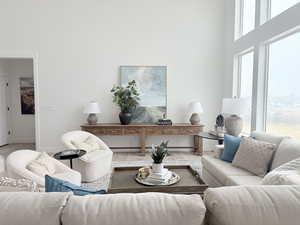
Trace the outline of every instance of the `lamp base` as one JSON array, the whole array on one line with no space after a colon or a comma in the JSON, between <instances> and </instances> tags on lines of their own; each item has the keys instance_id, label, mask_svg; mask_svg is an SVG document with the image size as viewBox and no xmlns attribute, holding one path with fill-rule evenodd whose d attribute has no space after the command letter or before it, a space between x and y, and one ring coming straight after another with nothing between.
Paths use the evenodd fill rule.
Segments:
<instances>
[{"instance_id":1,"label":"lamp base","mask_svg":"<svg viewBox=\"0 0 300 225\"><path fill-rule=\"evenodd\" d=\"M227 133L233 136L239 136L242 131L243 127L243 122L242 118L237 115L231 115L225 119L225 126Z\"/></svg>"},{"instance_id":2,"label":"lamp base","mask_svg":"<svg viewBox=\"0 0 300 225\"><path fill-rule=\"evenodd\" d=\"M198 113L193 113L190 118L190 123L193 125L199 125L200 123L200 117Z\"/></svg>"},{"instance_id":3,"label":"lamp base","mask_svg":"<svg viewBox=\"0 0 300 225\"><path fill-rule=\"evenodd\" d=\"M88 124L91 125L96 125L98 120L98 119L96 115L97 114L92 113L90 114L89 115L87 119Z\"/></svg>"}]
</instances>

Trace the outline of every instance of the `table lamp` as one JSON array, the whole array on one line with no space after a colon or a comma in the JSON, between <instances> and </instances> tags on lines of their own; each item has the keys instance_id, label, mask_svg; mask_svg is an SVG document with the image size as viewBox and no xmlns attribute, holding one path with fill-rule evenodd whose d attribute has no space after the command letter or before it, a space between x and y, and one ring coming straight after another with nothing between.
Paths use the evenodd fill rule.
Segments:
<instances>
[{"instance_id":1,"label":"table lamp","mask_svg":"<svg viewBox=\"0 0 300 225\"><path fill-rule=\"evenodd\" d=\"M189 115L191 115L190 120L190 121L192 125L196 125L200 124L200 114L202 114L204 112L202 106L200 102L191 102L189 105Z\"/></svg>"},{"instance_id":2,"label":"table lamp","mask_svg":"<svg viewBox=\"0 0 300 225\"><path fill-rule=\"evenodd\" d=\"M227 133L234 136L239 136L243 129L243 121L240 115L244 114L246 109L247 109L247 103L246 99L240 98L225 98L223 99L222 110L222 114L226 114L230 115L225 118L225 128Z\"/></svg>"},{"instance_id":3,"label":"table lamp","mask_svg":"<svg viewBox=\"0 0 300 225\"><path fill-rule=\"evenodd\" d=\"M98 118L97 118L96 114L101 113L101 109L99 103L97 102L91 102L87 104L84 109L83 113L85 114L89 114L88 118L87 119L88 124L93 125L97 124L97 122Z\"/></svg>"}]
</instances>

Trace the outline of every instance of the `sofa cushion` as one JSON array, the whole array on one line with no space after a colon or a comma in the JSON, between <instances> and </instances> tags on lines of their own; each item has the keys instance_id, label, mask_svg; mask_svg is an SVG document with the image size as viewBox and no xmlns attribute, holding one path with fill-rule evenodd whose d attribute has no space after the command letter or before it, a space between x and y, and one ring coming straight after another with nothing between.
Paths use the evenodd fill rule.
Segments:
<instances>
[{"instance_id":1,"label":"sofa cushion","mask_svg":"<svg viewBox=\"0 0 300 225\"><path fill-rule=\"evenodd\" d=\"M249 171L259 176L263 177L267 172L273 155L275 150L275 145L267 142L255 140L256 139L243 137L239 148L236 154L232 163L232 165Z\"/></svg>"},{"instance_id":2,"label":"sofa cushion","mask_svg":"<svg viewBox=\"0 0 300 225\"><path fill-rule=\"evenodd\" d=\"M223 161L232 162L233 159L239 147L241 141L241 137L232 136L232 135L225 134L224 137L224 148L223 152L220 157Z\"/></svg>"},{"instance_id":3,"label":"sofa cushion","mask_svg":"<svg viewBox=\"0 0 300 225\"><path fill-rule=\"evenodd\" d=\"M203 156L202 159L202 163L204 168L211 174L221 183L225 185L229 176L255 176L255 175L245 170L232 166L232 164L213 157L211 156Z\"/></svg>"},{"instance_id":4,"label":"sofa cushion","mask_svg":"<svg viewBox=\"0 0 300 225\"><path fill-rule=\"evenodd\" d=\"M66 204L67 200L71 194L69 193L43 193L21 192L0 192L0 224L3 225L60 225L60 216L62 212L63 208Z\"/></svg>"},{"instance_id":5,"label":"sofa cushion","mask_svg":"<svg viewBox=\"0 0 300 225\"><path fill-rule=\"evenodd\" d=\"M107 192L104 190L91 190L87 188L79 186L63 180L46 175L45 178L45 191L48 192L73 192L75 196L76 195L82 196L90 194L104 194Z\"/></svg>"},{"instance_id":6,"label":"sofa cushion","mask_svg":"<svg viewBox=\"0 0 300 225\"><path fill-rule=\"evenodd\" d=\"M143 193L141 194L124 194L92 195L80 197L76 196L71 197L66 207L62 216L62 224L67 225L121 225L181 225L185 224L192 225L202 225L206 210L201 198L199 195L174 195L159 193Z\"/></svg>"},{"instance_id":7,"label":"sofa cushion","mask_svg":"<svg viewBox=\"0 0 300 225\"><path fill-rule=\"evenodd\" d=\"M294 225L299 224L300 218L300 186L264 186L260 185L258 186L249 186L229 187L208 189L205 193L204 201L208 211L207 216L208 224L213 225Z\"/></svg>"},{"instance_id":8,"label":"sofa cushion","mask_svg":"<svg viewBox=\"0 0 300 225\"><path fill-rule=\"evenodd\" d=\"M300 185L300 157L296 159L291 161L280 166L269 173L265 176L262 182L263 185Z\"/></svg>"},{"instance_id":9,"label":"sofa cushion","mask_svg":"<svg viewBox=\"0 0 300 225\"><path fill-rule=\"evenodd\" d=\"M300 157L300 141L290 138L285 138L280 144L274 156L274 158L271 166L271 170L272 170L282 165L283 164Z\"/></svg>"},{"instance_id":10,"label":"sofa cushion","mask_svg":"<svg viewBox=\"0 0 300 225\"><path fill-rule=\"evenodd\" d=\"M251 137L255 138L257 140L267 142L273 144L277 145L276 146L276 150L283 139L288 138L284 136L272 135L274 134L268 134L264 132L261 132L255 131L251 133Z\"/></svg>"},{"instance_id":11,"label":"sofa cushion","mask_svg":"<svg viewBox=\"0 0 300 225\"><path fill-rule=\"evenodd\" d=\"M249 185L260 185L262 181L263 178L262 178L258 176L229 176L226 182L226 186L232 186Z\"/></svg>"}]
</instances>

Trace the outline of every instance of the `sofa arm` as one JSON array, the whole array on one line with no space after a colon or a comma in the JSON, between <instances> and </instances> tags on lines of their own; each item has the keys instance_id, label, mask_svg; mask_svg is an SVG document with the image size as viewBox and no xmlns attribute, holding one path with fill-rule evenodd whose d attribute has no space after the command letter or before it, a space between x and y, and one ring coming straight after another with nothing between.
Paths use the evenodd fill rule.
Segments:
<instances>
[{"instance_id":1,"label":"sofa arm","mask_svg":"<svg viewBox=\"0 0 300 225\"><path fill-rule=\"evenodd\" d=\"M215 156L215 158L220 158L224 150L224 145L216 145L214 150Z\"/></svg>"},{"instance_id":2,"label":"sofa arm","mask_svg":"<svg viewBox=\"0 0 300 225\"><path fill-rule=\"evenodd\" d=\"M207 220L210 225L258 225L296 225L300 220L300 186L264 186L250 186L228 187L209 189L206 191L204 199L207 210Z\"/></svg>"}]
</instances>

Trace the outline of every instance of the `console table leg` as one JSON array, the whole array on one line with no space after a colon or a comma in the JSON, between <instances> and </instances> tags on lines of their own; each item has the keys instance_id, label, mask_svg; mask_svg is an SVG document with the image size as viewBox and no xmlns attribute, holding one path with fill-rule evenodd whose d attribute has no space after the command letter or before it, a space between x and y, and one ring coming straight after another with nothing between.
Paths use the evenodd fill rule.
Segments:
<instances>
[{"instance_id":1,"label":"console table leg","mask_svg":"<svg viewBox=\"0 0 300 225\"><path fill-rule=\"evenodd\" d=\"M196 135L194 135L194 142L195 154L202 156L203 154L203 140L200 136Z\"/></svg>"},{"instance_id":2,"label":"console table leg","mask_svg":"<svg viewBox=\"0 0 300 225\"><path fill-rule=\"evenodd\" d=\"M146 151L146 134L145 130L143 130L140 135L140 144L141 148L140 151L141 155L145 155Z\"/></svg>"}]
</instances>

